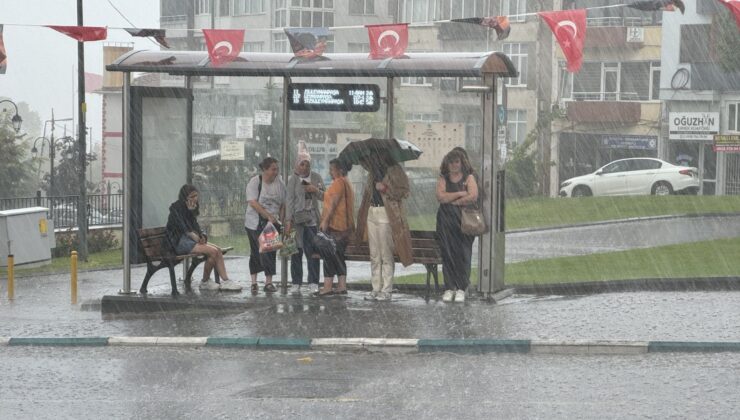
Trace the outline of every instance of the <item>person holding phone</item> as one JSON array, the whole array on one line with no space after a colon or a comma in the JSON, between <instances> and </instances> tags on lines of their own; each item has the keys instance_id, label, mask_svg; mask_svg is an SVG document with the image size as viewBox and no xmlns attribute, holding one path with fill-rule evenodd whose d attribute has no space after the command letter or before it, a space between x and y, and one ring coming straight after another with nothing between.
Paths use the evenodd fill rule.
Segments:
<instances>
[{"instance_id":1,"label":"person holding phone","mask_svg":"<svg viewBox=\"0 0 740 420\"><path fill-rule=\"evenodd\" d=\"M325 188L321 177L318 173L311 171L311 157L302 139L298 144L298 151L293 174L288 178L287 189L285 218L286 224L286 234L295 228L298 253L291 255L291 277L292 283L300 291L303 281L303 255L305 254L307 262L308 274L307 280L311 292L317 292L320 276L320 257L313 246L313 239L318 231L318 221L320 220L319 201L323 201Z\"/></svg>"},{"instance_id":2,"label":"person holding phone","mask_svg":"<svg viewBox=\"0 0 740 420\"><path fill-rule=\"evenodd\" d=\"M166 230L167 240L177 255L198 254L206 255L207 259L204 264L203 277L200 286L200 290L219 290L238 291L242 290L242 286L228 278L225 267L224 259L220 248L207 242L207 237L202 231L197 221L197 217L199 213L199 206L198 202L199 194L195 186L186 184L181 187L178 196L178 200L172 203L169 208L169 215ZM214 267L221 279L220 285L210 281L210 275Z\"/></svg>"}]
</instances>

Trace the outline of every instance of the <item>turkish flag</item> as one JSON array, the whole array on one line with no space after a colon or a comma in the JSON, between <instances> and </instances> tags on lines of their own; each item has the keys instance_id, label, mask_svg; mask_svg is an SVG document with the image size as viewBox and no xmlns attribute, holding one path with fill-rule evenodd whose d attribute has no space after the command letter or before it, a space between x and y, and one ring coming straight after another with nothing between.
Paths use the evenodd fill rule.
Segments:
<instances>
[{"instance_id":1,"label":"turkish flag","mask_svg":"<svg viewBox=\"0 0 740 420\"><path fill-rule=\"evenodd\" d=\"M578 72L582 64L583 53L586 31L586 9L578 9L576 10L568 10L549 12L541 12L537 14L543 18L551 29L562 50L567 62L567 70L572 73Z\"/></svg>"},{"instance_id":2,"label":"turkish flag","mask_svg":"<svg viewBox=\"0 0 740 420\"><path fill-rule=\"evenodd\" d=\"M103 27L72 26L54 26L48 25L46 26L81 42L104 40L107 38L107 28Z\"/></svg>"},{"instance_id":3,"label":"turkish flag","mask_svg":"<svg viewBox=\"0 0 740 420\"><path fill-rule=\"evenodd\" d=\"M740 0L718 0L728 8L733 15L737 25L740 30Z\"/></svg>"},{"instance_id":4,"label":"turkish flag","mask_svg":"<svg viewBox=\"0 0 740 420\"><path fill-rule=\"evenodd\" d=\"M408 45L408 23L401 24L379 25L366 25L368 32L370 48L369 58L373 59L377 59L403 56Z\"/></svg>"},{"instance_id":5,"label":"turkish flag","mask_svg":"<svg viewBox=\"0 0 740 420\"><path fill-rule=\"evenodd\" d=\"M4 74L6 73L7 65L7 55L6 50L4 45L3 34L3 25L0 24L0 74Z\"/></svg>"},{"instance_id":6,"label":"turkish flag","mask_svg":"<svg viewBox=\"0 0 740 420\"><path fill-rule=\"evenodd\" d=\"M210 59L214 66L218 66L232 61L236 59L241 51L244 40L244 30L205 29L202 29L205 39L207 48Z\"/></svg>"}]
</instances>

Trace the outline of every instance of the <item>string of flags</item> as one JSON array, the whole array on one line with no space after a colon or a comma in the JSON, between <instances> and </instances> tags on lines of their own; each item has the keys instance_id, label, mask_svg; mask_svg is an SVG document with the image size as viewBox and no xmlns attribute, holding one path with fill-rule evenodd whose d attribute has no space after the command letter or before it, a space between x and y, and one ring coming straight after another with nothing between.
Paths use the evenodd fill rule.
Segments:
<instances>
[{"instance_id":1,"label":"string of flags","mask_svg":"<svg viewBox=\"0 0 740 420\"><path fill-rule=\"evenodd\" d=\"M677 9L683 14L686 8L683 0L640 0L625 4L533 13L524 15L537 15L549 26L566 59L568 72L579 72L583 59L583 50L586 34L586 11L596 9L618 7L627 7L647 12L664 10L673 11ZM402 58L408 46L408 23L392 24L363 25L367 29L370 49L369 59ZM215 67L238 60L244 41L245 29L201 29L205 39L210 60ZM300 28L285 28L284 30L296 58L306 60L322 58L332 30L358 27L327 27ZM108 27L43 25L81 42L97 41L107 39ZM504 40L510 35L511 27L508 16L489 16L446 20L437 22L455 22L479 25L495 30L498 40ZM153 39L164 48L170 48L165 29L135 28L109 28L126 30L133 37L148 37ZM740 0L717 0L729 10L740 29ZM0 74L5 74L7 67L7 54L3 36L3 25L0 23ZM14 25L18 26L41 26L39 25Z\"/></svg>"}]
</instances>

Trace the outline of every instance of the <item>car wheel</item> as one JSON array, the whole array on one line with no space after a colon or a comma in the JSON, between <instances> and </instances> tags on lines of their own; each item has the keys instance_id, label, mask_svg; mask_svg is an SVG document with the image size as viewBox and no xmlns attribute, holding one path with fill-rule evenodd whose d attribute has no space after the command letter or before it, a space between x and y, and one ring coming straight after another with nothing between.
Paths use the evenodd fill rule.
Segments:
<instances>
[{"instance_id":1,"label":"car wheel","mask_svg":"<svg viewBox=\"0 0 740 420\"><path fill-rule=\"evenodd\" d=\"M572 193L572 197L582 197L591 196L592 194L591 190L588 187L584 186L578 186L574 188Z\"/></svg>"},{"instance_id":2,"label":"car wheel","mask_svg":"<svg viewBox=\"0 0 740 420\"><path fill-rule=\"evenodd\" d=\"M673 190L671 186L668 182L663 181L659 181L654 184L652 188L652 195L664 196L673 194Z\"/></svg>"}]
</instances>

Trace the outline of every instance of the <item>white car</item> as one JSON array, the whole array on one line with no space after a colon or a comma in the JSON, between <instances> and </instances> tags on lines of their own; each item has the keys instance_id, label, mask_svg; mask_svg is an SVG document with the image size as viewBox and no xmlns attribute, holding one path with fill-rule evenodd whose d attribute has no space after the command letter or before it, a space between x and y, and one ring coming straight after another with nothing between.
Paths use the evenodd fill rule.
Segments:
<instances>
[{"instance_id":1,"label":"white car","mask_svg":"<svg viewBox=\"0 0 740 420\"><path fill-rule=\"evenodd\" d=\"M691 167L679 166L654 158L630 158L614 161L604 166L593 173L569 179L561 183L559 196L564 197L601 196L616 195L667 195L677 193L697 194L700 185L697 168Z\"/></svg>"}]
</instances>

